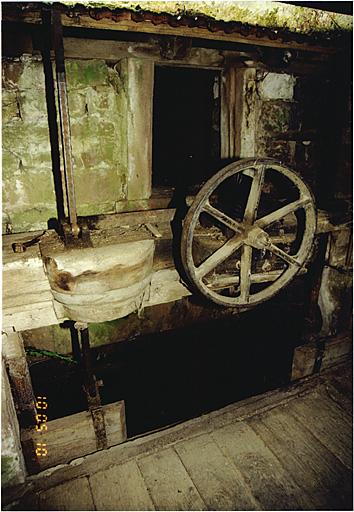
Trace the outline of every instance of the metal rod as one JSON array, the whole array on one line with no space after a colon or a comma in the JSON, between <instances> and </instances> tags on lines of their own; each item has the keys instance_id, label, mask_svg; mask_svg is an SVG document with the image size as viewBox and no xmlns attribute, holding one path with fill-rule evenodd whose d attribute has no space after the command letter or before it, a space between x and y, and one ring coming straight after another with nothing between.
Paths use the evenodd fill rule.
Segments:
<instances>
[{"instance_id":1,"label":"metal rod","mask_svg":"<svg viewBox=\"0 0 354 512\"><path fill-rule=\"evenodd\" d=\"M101 450L107 448L108 443L106 429L104 412L101 403L99 389L99 385L93 372L91 357L88 325L80 322L75 322L74 327L80 333L82 353L82 367L84 387L86 394L89 410L91 413L96 439L96 444L97 450Z\"/></svg>"},{"instance_id":2,"label":"metal rod","mask_svg":"<svg viewBox=\"0 0 354 512\"><path fill-rule=\"evenodd\" d=\"M65 219L65 174L60 162L59 130L57 116L57 110L55 98L55 86L51 56L52 9L48 7L43 7L42 12L42 21L43 27L41 43L41 52L45 79L46 101L47 105L48 123L51 149L52 169L56 200L58 220L58 229Z\"/></svg>"},{"instance_id":3,"label":"metal rod","mask_svg":"<svg viewBox=\"0 0 354 512\"><path fill-rule=\"evenodd\" d=\"M53 8L52 17L54 33L54 43L56 70L59 109L61 129L61 134L63 157L65 179L67 200L69 219L71 230L74 236L78 237L80 230L77 221L76 201L74 180L73 165L70 122L66 80L63 39L63 32L61 20L61 13Z\"/></svg>"},{"instance_id":4,"label":"metal rod","mask_svg":"<svg viewBox=\"0 0 354 512\"><path fill-rule=\"evenodd\" d=\"M91 358L90 346L89 337L89 333L87 324L76 322L73 327L80 333L81 341L82 356L81 361L82 365L84 386L87 394L88 404L90 406L94 405L95 406L100 405L100 400L95 377L93 373Z\"/></svg>"}]
</instances>

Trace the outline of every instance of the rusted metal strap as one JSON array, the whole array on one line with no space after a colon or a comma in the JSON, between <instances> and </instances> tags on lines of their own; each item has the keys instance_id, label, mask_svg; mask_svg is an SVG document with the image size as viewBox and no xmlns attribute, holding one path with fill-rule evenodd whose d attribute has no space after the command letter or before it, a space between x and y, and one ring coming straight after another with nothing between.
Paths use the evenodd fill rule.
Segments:
<instances>
[{"instance_id":1,"label":"rusted metal strap","mask_svg":"<svg viewBox=\"0 0 354 512\"><path fill-rule=\"evenodd\" d=\"M88 407L91 413L96 439L96 445L98 451L108 447L105 420L99 392L99 385L93 372L91 360L88 325L77 321L74 326L79 333L80 331L82 352L82 363L84 387L87 399Z\"/></svg>"},{"instance_id":2,"label":"rusted metal strap","mask_svg":"<svg viewBox=\"0 0 354 512\"><path fill-rule=\"evenodd\" d=\"M73 167L70 122L66 79L64 53L63 36L63 32L61 18L61 13L55 9L52 10L53 33L55 56L58 99L61 129L61 135L63 155L64 170L69 220L73 236L78 237L80 231L77 220L76 202Z\"/></svg>"},{"instance_id":3,"label":"rusted metal strap","mask_svg":"<svg viewBox=\"0 0 354 512\"><path fill-rule=\"evenodd\" d=\"M96 444L97 450L107 449L107 437L105 421L104 412L102 406L97 408L93 408L90 410L92 418L93 424L94 429L96 437Z\"/></svg>"}]
</instances>

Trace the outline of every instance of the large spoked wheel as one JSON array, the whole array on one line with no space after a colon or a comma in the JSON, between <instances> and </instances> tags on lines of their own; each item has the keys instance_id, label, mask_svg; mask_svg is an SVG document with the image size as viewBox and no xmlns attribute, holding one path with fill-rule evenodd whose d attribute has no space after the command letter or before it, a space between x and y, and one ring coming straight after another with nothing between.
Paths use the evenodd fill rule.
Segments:
<instances>
[{"instance_id":1,"label":"large spoked wheel","mask_svg":"<svg viewBox=\"0 0 354 512\"><path fill-rule=\"evenodd\" d=\"M220 305L240 307L255 305L270 298L288 284L303 267L310 256L316 229L316 209L311 191L298 174L273 159L264 158L241 160L227 166L206 182L197 195L185 218L183 226L181 252L183 266L192 285L210 300ZM206 238L205 232L216 234L213 239L217 241L210 252L201 256L196 245L201 240Z\"/></svg>"}]
</instances>

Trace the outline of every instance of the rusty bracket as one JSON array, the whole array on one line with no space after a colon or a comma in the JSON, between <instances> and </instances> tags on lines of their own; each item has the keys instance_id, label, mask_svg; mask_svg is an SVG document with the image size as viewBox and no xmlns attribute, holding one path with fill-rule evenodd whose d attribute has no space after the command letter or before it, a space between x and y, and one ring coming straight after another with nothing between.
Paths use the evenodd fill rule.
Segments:
<instances>
[{"instance_id":1,"label":"rusty bracket","mask_svg":"<svg viewBox=\"0 0 354 512\"><path fill-rule=\"evenodd\" d=\"M42 234L28 241L24 242L16 242L12 244L12 248L15 253L21 253L25 252L27 248L34 245L38 243L46 232L45 230Z\"/></svg>"},{"instance_id":2,"label":"rusty bracket","mask_svg":"<svg viewBox=\"0 0 354 512\"><path fill-rule=\"evenodd\" d=\"M72 231L71 224L65 221L61 222L61 227L65 242L66 247L70 248L73 247L78 248L82 248L93 247L90 235L90 231L88 227L84 223L80 223L80 219L78 219L79 235L76 237Z\"/></svg>"},{"instance_id":3,"label":"rusty bracket","mask_svg":"<svg viewBox=\"0 0 354 512\"><path fill-rule=\"evenodd\" d=\"M102 381L97 381L92 368L90 349L88 325L85 323L79 322L75 322L74 327L80 334L82 351L82 364L84 385L84 389L87 399L88 407L91 414L96 438L96 444L97 450L101 450L107 448L108 445L104 413L102 406L99 392L99 388L102 384Z\"/></svg>"},{"instance_id":4,"label":"rusty bracket","mask_svg":"<svg viewBox=\"0 0 354 512\"><path fill-rule=\"evenodd\" d=\"M63 157L65 184L67 200L69 219L72 235L76 238L79 236L80 230L77 219L76 202L74 178L70 121L66 80L64 52L63 37L63 31L61 19L61 14L57 9L52 9L53 37L55 56L56 71L58 98L58 102L60 118L61 134Z\"/></svg>"}]
</instances>

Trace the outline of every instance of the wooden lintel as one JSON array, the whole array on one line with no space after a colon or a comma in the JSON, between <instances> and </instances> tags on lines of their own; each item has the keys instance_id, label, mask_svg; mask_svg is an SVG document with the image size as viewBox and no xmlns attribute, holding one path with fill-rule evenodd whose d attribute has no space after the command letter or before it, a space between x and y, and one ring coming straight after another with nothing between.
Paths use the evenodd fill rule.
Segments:
<instances>
[{"instance_id":1,"label":"wooden lintel","mask_svg":"<svg viewBox=\"0 0 354 512\"><path fill-rule=\"evenodd\" d=\"M275 39L271 39L264 35L256 35L250 34L246 36L239 33L226 33L221 29L213 32L206 28L181 26L173 27L164 22L156 26L150 21L145 20L137 22L131 18L131 13L127 13L123 20L115 21L110 17L108 17L98 20L85 13L79 13L73 16L63 15L62 22L64 26L105 30L113 30L127 32L138 32L152 34L169 35L221 41L277 48L291 49L329 54L334 54L337 50L334 46L322 46L319 44L311 44L307 42L300 43L296 41L284 41L279 38ZM32 11L28 10L20 12L14 13L3 11L3 21L22 22L34 24L38 24L42 22L40 9L34 8Z\"/></svg>"},{"instance_id":2,"label":"wooden lintel","mask_svg":"<svg viewBox=\"0 0 354 512\"><path fill-rule=\"evenodd\" d=\"M66 37L64 40L65 57L72 59L103 59L107 61L116 61L126 58L134 58L150 60L158 64L178 66L178 65L189 66L196 66L208 69L222 69L226 57L235 59L240 58L240 55L248 55L244 52L239 52L221 51L213 49L199 48L191 48L187 55L182 58L169 59L161 56L160 46L156 40L152 38L148 43L120 41L112 40L99 40L83 38ZM254 51L249 54L253 56Z\"/></svg>"}]
</instances>

